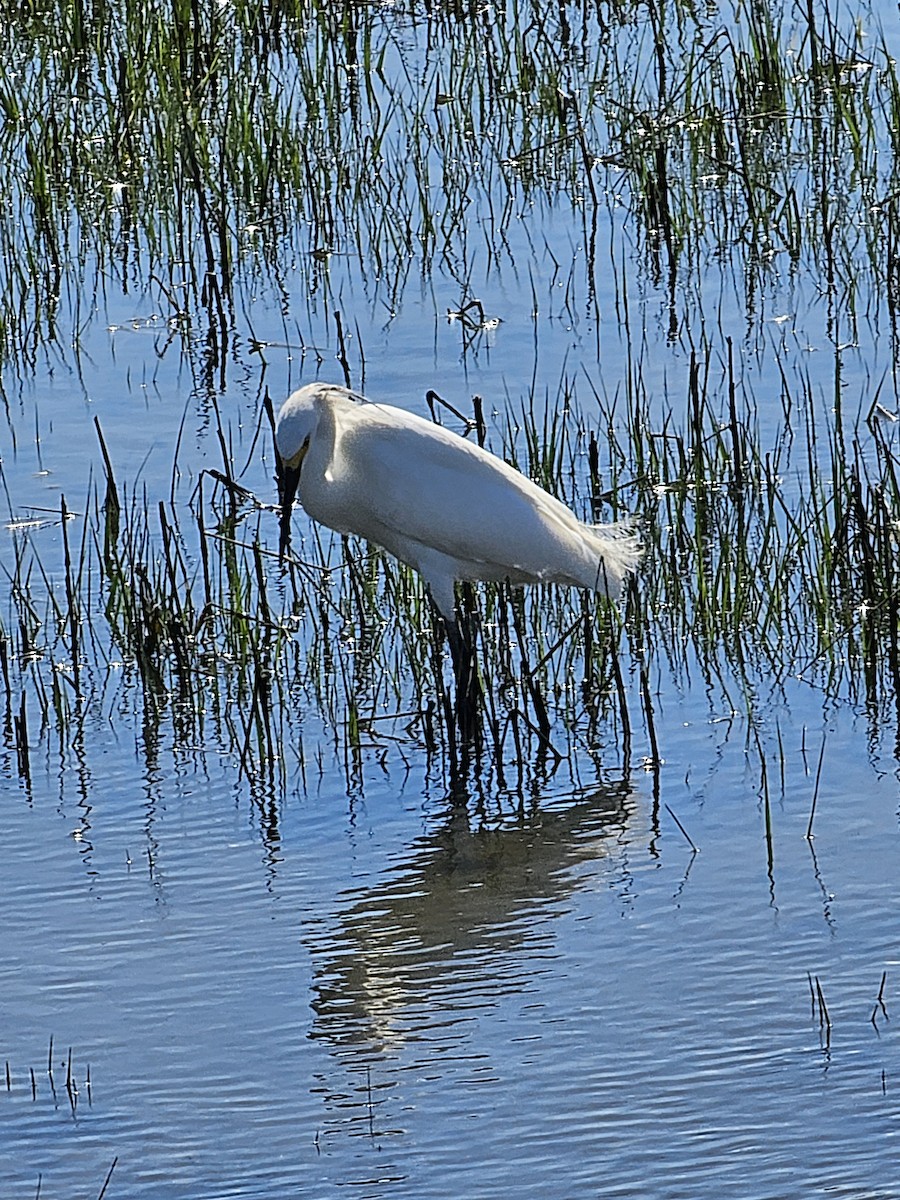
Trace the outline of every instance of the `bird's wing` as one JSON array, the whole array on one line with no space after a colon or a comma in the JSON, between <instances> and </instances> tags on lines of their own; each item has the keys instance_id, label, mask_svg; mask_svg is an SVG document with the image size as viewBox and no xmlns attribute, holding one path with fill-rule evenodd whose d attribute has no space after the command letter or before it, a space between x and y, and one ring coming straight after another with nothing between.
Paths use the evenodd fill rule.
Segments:
<instances>
[{"instance_id":1,"label":"bird's wing","mask_svg":"<svg viewBox=\"0 0 900 1200\"><path fill-rule=\"evenodd\" d=\"M500 459L451 432L398 409L369 405L342 414L331 467L333 495L344 509L344 527L379 542L403 558L403 543L416 543L463 562L541 573L547 566L548 542L579 537L580 524L565 506Z\"/></svg>"}]
</instances>

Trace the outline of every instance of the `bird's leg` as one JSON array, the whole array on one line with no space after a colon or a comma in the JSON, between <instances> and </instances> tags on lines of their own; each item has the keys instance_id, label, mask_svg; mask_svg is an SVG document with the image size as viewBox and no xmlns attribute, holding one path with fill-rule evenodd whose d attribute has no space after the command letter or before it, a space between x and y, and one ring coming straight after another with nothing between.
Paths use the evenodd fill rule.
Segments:
<instances>
[{"instance_id":1,"label":"bird's leg","mask_svg":"<svg viewBox=\"0 0 900 1200\"><path fill-rule=\"evenodd\" d=\"M474 606L471 585L464 582L461 586L461 595L455 606L455 621L447 623L448 642L450 646L457 692L457 720L462 736L467 739L474 738L480 727L479 722L484 699L476 665L472 632Z\"/></svg>"},{"instance_id":2,"label":"bird's leg","mask_svg":"<svg viewBox=\"0 0 900 1200\"><path fill-rule=\"evenodd\" d=\"M433 604L436 619L445 632L450 650L456 688L456 721L463 739L470 739L476 734L483 696L476 666L471 635L471 616L467 610L456 605L453 619L449 618Z\"/></svg>"},{"instance_id":3,"label":"bird's leg","mask_svg":"<svg viewBox=\"0 0 900 1200\"><path fill-rule=\"evenodd\" d=\"M464 634L460 622L456 620L443 620L451 655L455 678L458 690L474 675L474 661L471 646Z\"/></svg>"}]
</instances>

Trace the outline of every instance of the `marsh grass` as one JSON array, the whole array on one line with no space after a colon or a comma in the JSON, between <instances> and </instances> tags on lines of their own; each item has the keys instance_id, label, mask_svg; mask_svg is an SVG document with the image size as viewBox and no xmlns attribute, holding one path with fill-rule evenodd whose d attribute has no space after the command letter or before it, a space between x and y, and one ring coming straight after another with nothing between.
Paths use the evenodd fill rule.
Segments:
<instances>
[{"instance_id":1,"label":"marsh grass","mask_svg":"<svg viewBox=\"0 0 900 1200\"><path fill-rule=\"evenodd\" d=\"M0 357L33 367L44 344L77 345L91 321L87 297L118 285L150 294L192 356L199 382L212 393L223 385L239 313L262 283L277 302L286 270L299 272L311 312L329 292L329 258L350 259L390 312L400 307L408 280L441 265L470 296L473 265L482 251L470 231L488 220L488 265L499 271L510 264L509 235L523 205L566 205L582 214L587 252L583 276L566 293L592 297L598 210L626 206L648 275L669 297L671 334L679 336L677 294L693 292L705 267L727 262L750 310L766 292L774 266L810 269L842 303L850 337L864 291L880 297L895 324L897 219L895 138L900 91L890 47L824 6L774 12L750 0L716 18L683 5L652 4L647 11L576 3L557 10L526 0L488 12L437 5L236 4L227 6L56 3L0 6L7 35L0 51L0 143L7 168L0 186Z\"/></svg>"},{"instance_id":2,"label":"marsh grass","mask_svg":"<svg viewBox=\"0 0 900 1200\"><path fill-rule=\"evenodd\" d=\"M747 724L748 745L758 757L770 859L772 850L766 746L756 720L770 697L799 677L821 689L824 700L843 698L864 704L874 718L898 711L897 543L898 445L893 423L874 409L845 442L833 425L827 455L795 438L789 453L778 430L770 448L759 445L754 398L735 382L732 364L691 361L681 424L669 412L661 424L635 383L631 427L600 457L595 429L617 427L596 393L583 404L570 380L548 419L523 406L516 424L488 425L487 442L589 518L610 519L633 507L642 521L647 557L619 606L563 589L472 588L472 630L487 705L477 746L462 746L448 700L449 670L443 643L417 577L374 549L301 521L295 556L279 567L274 506L234 483L234 470L204 474L187 505L121 489L111 469L115 456L97 427L102 474L77 520L62 501L56 541L45 528L17 534L2 637L8 739L23 786L29 788L35 747L54 728L66 744L121 663L120 687L137 688L145 734L168 720L177 743L187 748L213 741L225 747L253 790L282 789L293 774L323 769L310 728L344 769L348 788L361 788L365 762L426 755L452 776L473 771L515 791L534 770L545 773L583 757L620 776L642 761L657 773L666 750L657 743L653 683L663 669L677 678L697 670ZM785 409L808 410L811 396L786 396Z\"/></svg>"},{"instance_id":3,"label":"marsh grass","mask_svg":"<svg viewBox=\"0 0 900 1200\"><path fill-rule=\"evenodd\" d=\"M310 316L321 306L345 377L366 367L349 349L353 321L331 295L331 260L351 261L377 305L395 311L411 278L440 269L458 282L464 356L487 327L472 288L473 264L519 270L509 240L520 211L566 204L584 227L582 266L558 269L556 311L573 318L596 307L598 214L625 212L643 285L660 297L668 338L689 356L683 381L663 396L649 392L646 343L621 262L611 258L627 366L612 395L587 368L506 402L487 396L472 420L491 447L591 520L639 515L648 553L620 608L559 590L475 589L472 619L487 706L477 768L520 787L529 764L573 763L576 749L620 771L664 758L655 723L662 677L699 673L744 719L768 805L767 745L757 720L767 698L796 678L866 707L874 720L900 715L897 420L890 378L854 403L844 383L843 357L868 309L885 314L896 359L898 79L889 46L824 7L777 15L755 3L737 5L734 22L680 5L545 7L520 0L492 18L469 6L232 5L0 4L9 34L0 52L0 140L8 166L0 187L0 360L25 373L50 346L74 356L92 319L85 297L125 287L155 297L170 341L184 347L216 422L223 470L206 474L188 500L174 486L166 499L117 479L116 454L98 426L97 469L78 513L63 500L56 525L24 529L11 511L0 640L6 743L27 789L38 746L84 733L94 701L117 685L136 698L147 740L167 721L183 746L222 741L251 785L270 791L291 772L322 769L314 724L356 788L367 758L419 753L457 769L461 752L447 704L446 661L418 580L373 550L308 527L285 571L276 566L273 513L237 484L229 435L218 409L250 291L283 297L285 272L299 273ZM753 316L772 302L776 278L819 280L834 369L828 398ZM717 270L749 317L743 342L712 335L701 281ZM775 363L778 399L759 397L743 359ZM546 293L530 273L535 312Z\"/></svg>"}]
</instances>

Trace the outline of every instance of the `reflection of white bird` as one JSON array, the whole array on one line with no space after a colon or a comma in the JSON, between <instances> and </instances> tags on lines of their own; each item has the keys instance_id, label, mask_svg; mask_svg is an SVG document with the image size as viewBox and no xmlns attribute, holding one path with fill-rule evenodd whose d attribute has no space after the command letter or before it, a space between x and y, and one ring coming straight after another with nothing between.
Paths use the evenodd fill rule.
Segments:
<instances>
[{"instance_id":1,"label":"reflection of white bird","mask_svg":"<svg viewBox=\"0 0 900 1200\"><path fill-rule=\"evenodd\" d=\"M506 581L518 585L547 582L580 587L615 597L640 556L640 546L628 523L590 525L580 522L567 507L502 460L444 428L396 407L370 402L338 385L314 383L297 390L287 399L278 414L275 437L282 505L281 550L289 544L291 508L295 494L309 516L341 534L352 533L374 542L419 572L446 624L457 669L463 644L455 610L454 581Z\"/></svg>"}]
</instances>

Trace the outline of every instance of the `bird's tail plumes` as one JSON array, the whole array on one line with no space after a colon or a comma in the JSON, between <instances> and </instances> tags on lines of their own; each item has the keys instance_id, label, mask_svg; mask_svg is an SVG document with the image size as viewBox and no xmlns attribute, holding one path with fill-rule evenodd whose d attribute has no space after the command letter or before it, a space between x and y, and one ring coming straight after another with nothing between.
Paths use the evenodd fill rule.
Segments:
<instances>
[{"instance_id":1,"label":"bird's tail plumes","mask_svg":"<svg viewBox=\"0 0 900 1200\"><path fill-rule=\"evenodd\" d=\"M595 579L591 581L583 580L584 586L588 586L613 598L617 597L625 580L636 568L643 553L643 545L634 520L627 519L613 523L587 526L592 545L599 557Z\"/></svg>"}]
</instances>

